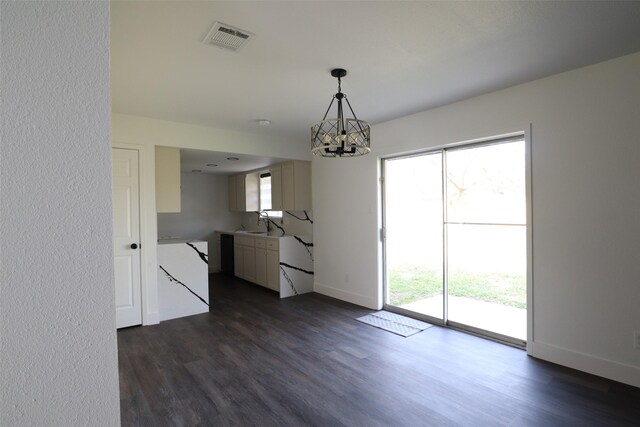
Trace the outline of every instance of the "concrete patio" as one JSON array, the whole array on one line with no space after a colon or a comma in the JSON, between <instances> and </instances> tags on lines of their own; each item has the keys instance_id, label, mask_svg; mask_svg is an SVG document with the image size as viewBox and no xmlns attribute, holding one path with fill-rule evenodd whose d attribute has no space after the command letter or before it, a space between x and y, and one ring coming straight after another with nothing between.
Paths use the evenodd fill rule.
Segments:
<instances>
[{"instance_id":1,"label":"concrete patio","mask_svg":"<svg viewBox=\"0 0 640 427\"><path fill-rule=\"evenodd\" d=\"M449 296L449 320L459 323L519 339L526 340L527 322L527 310L463 297ZM442 318L442 296L435 296L400 306L401 308L423 314Z\"/></svg>"}]
</instances>

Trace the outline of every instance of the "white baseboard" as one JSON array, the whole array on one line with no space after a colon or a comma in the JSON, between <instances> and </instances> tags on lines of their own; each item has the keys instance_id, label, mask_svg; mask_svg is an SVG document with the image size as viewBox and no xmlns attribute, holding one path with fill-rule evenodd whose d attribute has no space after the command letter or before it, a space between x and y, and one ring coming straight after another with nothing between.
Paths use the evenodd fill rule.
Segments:
<instances>
[{"instance_id":1,"label":"white baseboard","mask_svg":"<svg viewBox=\"0 0 640 427\"><path fill-rule=\"evenodd\" d=\"M592 374L637 387L640 387L640 367L630 365L613 361L547 344L536 342L531 342L528 346L528 352L531 356Z\"/></svg>"},{"instance_id":2,"label":"white baseboard","mask_svg":"<svg viewBox=\"0 0 640 427\"><path fill-rule=\"evenodd\" d=\"M144 326L148 325L152 325L159 324L160 322L160 317L159 312L148 312L143 320L143 324Z\"/></svg>"},{"instance_id":3,"label":"white baseboard","mask_svg":"<svg viewBox=\"0 0 640 427\"><path fill-rule=\"evenodd\" d=\"M314 292L329 296L338 299L354 304L375 310L379 310L378 304L376 298L372 298L364 295L353 293L329 286L314 281Z\"/></svg>"}]
</instances>

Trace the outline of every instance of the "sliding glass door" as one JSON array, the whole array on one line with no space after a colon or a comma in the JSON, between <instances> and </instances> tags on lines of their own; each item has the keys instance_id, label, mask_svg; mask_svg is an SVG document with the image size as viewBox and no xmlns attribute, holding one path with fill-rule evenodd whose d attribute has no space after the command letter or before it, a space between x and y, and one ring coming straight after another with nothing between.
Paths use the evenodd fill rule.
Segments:
<instances>
[{"instance_id":1,"label":"sliding glass door","mask_svg":"<svg viewBox=\"0 0 640 427\"><path fill-rule=\"evenodd\" d=\"M442 153L436 152L395 161L385 161L385 224L387 295L387 304L436 318L442 318L444 305L443 274L443 226Z\"/></svg>"},{"instance_id":2,"label":"sliding glass door","mask_svg":"<svg viewBox=\"0 0 640 427\"><path fill-rule=\"evenodd\" d=\"M436 151L415 156L386 159L384 165L385 276L386 304L388 308L412 312L449 324L522 342L526 340L526 230L525 147L523 138L503 140Z\"/></svg>"}]
</instances>

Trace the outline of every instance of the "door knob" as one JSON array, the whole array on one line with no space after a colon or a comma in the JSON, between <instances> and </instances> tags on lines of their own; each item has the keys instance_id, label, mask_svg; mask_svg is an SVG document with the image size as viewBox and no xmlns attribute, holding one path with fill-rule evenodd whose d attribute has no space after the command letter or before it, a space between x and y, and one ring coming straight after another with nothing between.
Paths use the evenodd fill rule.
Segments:
<instances>
[{"instance_id":1,"label":"door knob","mask_svg":"<svg viewBox=\"0 0 640 427\"><path fill-rule=\"evenodd\" d=\"M130 246L131 249L137 249L138 247L139 246L135 243L132 243Z\"/></svg>"}]
</instances>

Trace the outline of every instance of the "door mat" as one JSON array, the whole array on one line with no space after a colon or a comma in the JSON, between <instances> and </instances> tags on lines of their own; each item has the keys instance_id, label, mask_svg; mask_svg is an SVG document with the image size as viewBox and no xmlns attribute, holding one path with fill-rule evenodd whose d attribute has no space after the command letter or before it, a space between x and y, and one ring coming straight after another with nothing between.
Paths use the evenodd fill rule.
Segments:
<instances>
[{"instance_id":1,"label":"door mat","mask_svg":"<svg viewBox=\"0 0 640 427\"><path fill-rule=\"evenodd\" d=\"M404 337L408 337L433 326L433 325L404 316L386 311L379 311L355 319L361 322L396 334Z\"/></svg>"}]
</instances>

